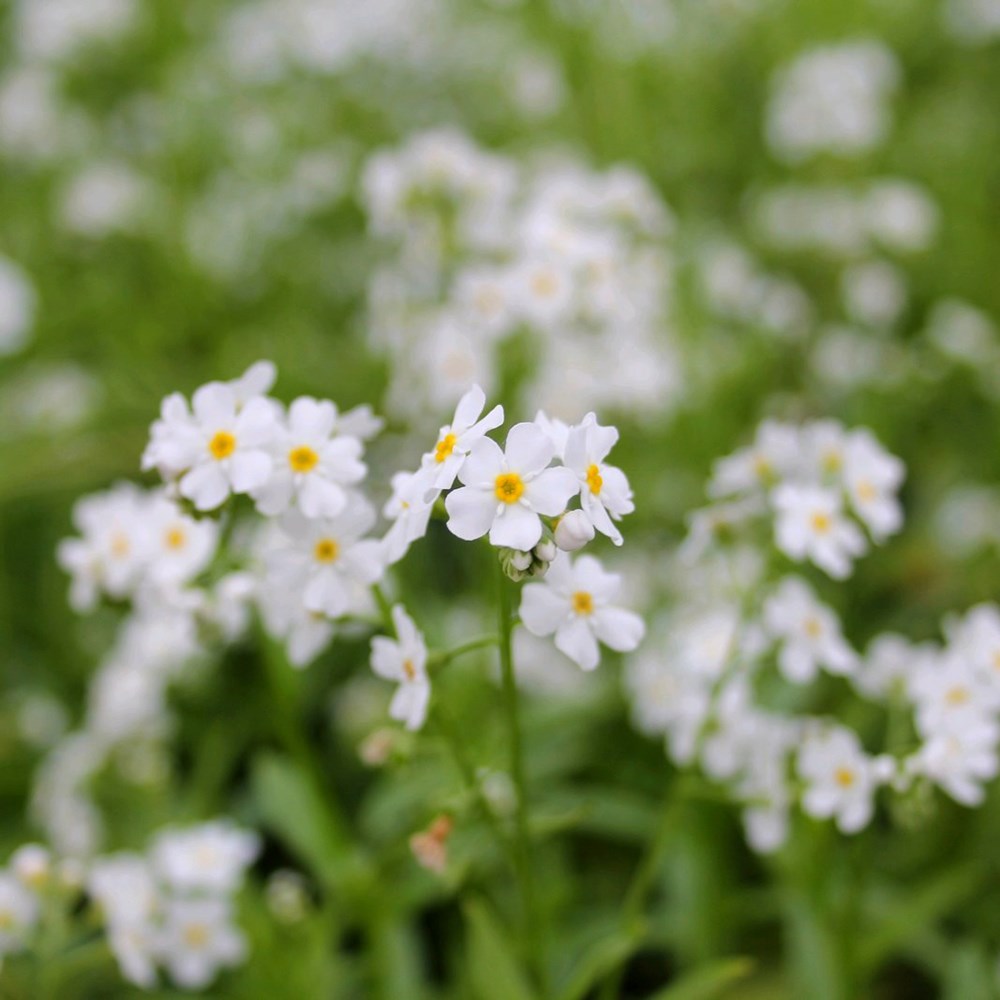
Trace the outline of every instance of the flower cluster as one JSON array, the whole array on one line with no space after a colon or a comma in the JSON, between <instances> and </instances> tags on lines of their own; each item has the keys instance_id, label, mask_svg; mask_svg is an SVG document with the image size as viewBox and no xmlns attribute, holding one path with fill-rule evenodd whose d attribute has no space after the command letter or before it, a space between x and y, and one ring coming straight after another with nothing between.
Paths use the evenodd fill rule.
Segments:
<instances>
[{"instance_id":1,"label":"flower cluster","mask_svg":"<svg viewBox=\"0 0 1000 1000\"><path fill-rule=\"evenodd\" d=\"M765 557L739 529L746 517L768 510L775 520L777 547L797 560L809 558L835 578L848 575L861 533L845 513L844 501L878 542L900 527L901 512L892 490L902 476L902 465L882 450L868 432L848 431L826 422L802 427L764 422L752 446L718 463L710 488L715 495L738 498L696 516L682 557L675 612L655 626L658 639L629 661L626 680L633 707L633 723L644 733L664 736L670 756L681 765L697 764L711 779L724 783L743 806L748 839L757 850L773 851L787 839L792 804L817 819L833 819L842 832L855 833L871 822L879 789L888 788L902 805L931 785L970 807L983 801L983 785L1000 772L1000 608L985 604L946 624L946 643L916 644L893 632L876 635L863 655L848 641L835 611L802 576L767 577ZM807 693L827 676L900 721L889 727L880 753L865 748L870 736L834 719L786 709L809 705ZM861 487L870 477L879 502ZM829 532L816 526L815 518L830 518ZM720 544L722 528L732 533L728 546ZM839 484L837 494L830 493L830 476Z\"/></svg>"},{"instance_id":2,"label":"flower cluster","mask_svg":"<svg viewBox=\"0 0 1000 1000\"><path fill-rule=\"evenodd\" d=\"M258 836L222 820L182 829L162 829L146 854L122 853L97 857L85 865L70 858L57 860L47 848L29 843L13 853L7 870L0 873L0 956L30 948L55 912L77 908L81 888L95 908L106 934L107 942L125 980L147 989L156 986L160 966L177 986L188 990L208 987L220 970L240 964L247 955L246 940L234 924L234 898L260 848Z\"/></svg>"},{"instance_id":3,"label":"flower cluster","mask_svg":"<svg viewBox=\"0 0 1000 1000\"><path fill-rule=\"evenodd\" d=\"M777 547L795 562L811 561L837 580L849 576L854 560L868 550L868 538L880 544L902 527L902 510L896 495L904 477L903 463L885 451L870 432L863 429L848 432L835 421L824 420L798 426L767 420L759 427L753 444L717 462L708 492L720 502L693 515L689 552L703 546L713 534L767 513L773 517Z\"/></svg>"},{"instance_id":4,"label":"flower cluster","mask_svg":"<svg viewBox=\"0 0 1000 1000\"><path fill-rule=\"evenodd\" d=\"M410 417L419 417L430 402L444 394L456 398L472 380L489 389L497 384L500 362L499 347L529 333L532 376L527 394L555 414L573 413L579 405L662 409L677 396L680 383L668 312L672 282L671 215L642 177L623 167L598 175L570 165L527 171L510 159L480 150L460 133L437 131L416 136L400 149L378 154L369 161L364 178L370 229L395 247L393 256L369 284L369 313L375 344L395 359L387 406ZM627 335L629 351L619 349Z\"/></svg>"}]
</instances>

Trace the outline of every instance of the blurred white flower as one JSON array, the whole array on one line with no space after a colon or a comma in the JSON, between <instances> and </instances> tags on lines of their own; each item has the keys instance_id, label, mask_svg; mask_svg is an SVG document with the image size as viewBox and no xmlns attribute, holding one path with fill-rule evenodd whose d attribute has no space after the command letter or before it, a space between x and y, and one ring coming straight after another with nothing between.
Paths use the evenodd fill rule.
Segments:
<instances>
[{"instance_id":1,"label":"blurred white flower","mask_svg":"<svg viewBox=\"0 0 1000 1000\"><path fill-rule=\"evenodd\" d=\"M374 636L371 642L371 667L378 676L398 684L389 709L390 717L405 724L408 730L419 730L425 722L430 695L430 682L426 670L427 652L423 637L401 604L392 608L392 620L396 635L395 640L382 636Z\"/></svg>"},{"instance_id":2,"label":"blurred white flower","mask_svg":"<svg viewBox=\"0 0 1000 1000\"><path fill-rule=\"evenodd\" d=\"M0 356L16 353L26 344L33 326L36 308L36 293L25 272L13 262L0 255Z\"/></svg>"},{"instance_id":3,"label":"blurred white flower","mask_svg":"<svg viewBox=\"0 0 1000 1000\"><path fill-rule=\"evenodd\" d=\"M797 756L797 771L806 785L802 798L803 809L810 815L818 819L833 818L843 833L854 833L867 826L873 816L875 791L878 786L878 773L873 760L864 753L854 732L843 727L832 727L824 730L808 730Z\"/></svg>"},{"instance_id":4,"label":"blurred white flower","mask_svg":"<svg viewBox=\"0 0 1000 1000\"><path fill-rule=\"evenodd\" d=\"M820 487L784 484L774 489L773 502L776 511L775 536L777 547L792 559L798 561L810 560L836 579L843 579L850 575L854 558L863 554L867 547L864 537L854 522L844 515L842 501L837 493Z\"/></svg>"}]
</instances>

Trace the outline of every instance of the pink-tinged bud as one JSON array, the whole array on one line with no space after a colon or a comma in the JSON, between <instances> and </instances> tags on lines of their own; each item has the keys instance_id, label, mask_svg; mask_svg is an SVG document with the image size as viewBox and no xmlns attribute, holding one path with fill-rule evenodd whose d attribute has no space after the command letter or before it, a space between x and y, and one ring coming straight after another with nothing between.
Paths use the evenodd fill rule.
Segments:
<instances>
[{"instance_id":1,"label":"pink-tinged bud","mask_svg":"<svg viewBox=\"0 0 1000 1000\"><path fill-rule=\"evenodd\" d=\"M572 510L563 515L559 520L554 531L554 539L557 546L564 551L571 552L579 550L592 540L595 535L595 530L593 525L582 510Z\"/></svg>"},{"instance_id":2,"label":"pink-tinged bud","mask_svg":"<svg viewBox=\"0 0 1000 1000\"><path fill-rule=\"evenodd\" d=\"M427 870L440 876L446 870L448 857L447 850L447 843L454 825L452 818L446 815L441 815L435 819L425 831L412 835L409 842L411 850L418 863Z\"/></svg>"}]
</instances>

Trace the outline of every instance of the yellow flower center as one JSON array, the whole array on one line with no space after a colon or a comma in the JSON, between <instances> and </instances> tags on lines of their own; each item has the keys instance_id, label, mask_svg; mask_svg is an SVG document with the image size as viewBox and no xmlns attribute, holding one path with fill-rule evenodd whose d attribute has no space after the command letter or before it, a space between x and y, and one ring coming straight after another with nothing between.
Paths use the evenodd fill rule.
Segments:
<instances>
[{"instance_id":1,"label":"yellow flower center","mask_svg":"<svg viewBox=\"0 0 1000 1000\"><path fill-rule=\"evenodd\" d=\"M184 942L189 948L196 949L202 949L208 944L210 937L207 927L205 925L197 923L192 923L185 927L182 935Z\"/></svg>"},{"instance_id":2,"label":"yellow flower center","mask_svg":"<svg viewBox=\"0 0 1000 1000\"><path fill-rule=\"evenodd\" d=\"M129 555L131 548L130 538L122 532L116 532L112 537L110 546L112 557L119 559L124 559Z\"/></svg>"},{"instance_id":3,"label":"yellow flower center","mask_svg":"<svg viewBox=\"0 0 1000 1000\"><path fill-rule=\"evenodd\" d=\"M288 454L288 461L291 468L294 473L303 474L311 472L319 462L319 455L315 450L308 446L303 445L292 449Z\"/></svg>"},{"instance_id":4,"label":"yellow flower center","mask_svg":"<svg viewBox=\"0 0 1000 1000\"><path fill-rule=\"evenodd\" d=\"M507 504L512 504L518 501L525 489L523 481L518 473L505 473L496 477L495 484L495 494L498 500Z\"/></svg>"},{"instance_id":5,"label":"yellow flower center","mask_svg":"<svg viewBox=\"0 0 1000 1000\"><path fill-rule=\"evenodd\" d=\"M457 441L457 436L452 433L448 433L439 440L435 448L434 458L437 464L441 464L452 455Z\"/></svg>"},{"instance_id":6,"label":"yellow flower center","mask_svg":"<svg viewBox=\"0 0 1000 1000\"><path fill-rule=\"evenodd\" d=\"M314 550L314 556L317 561L323 563L331 563L335 561L339 554L339 545L333 538L323 538L316 542Z\"/></svg>"},{"instance_id":7,"label":"yellow flower center","mask_svg":"<svg viewBox=\"0 0 1000 1000\"><path fill-rule=\"evenodd\" d=\"M15 926L16 923L13 914L8 910L0 910L0 932L12 930Z\"/></svg>"},{"instance_id":8,"label":"yellow flower center","mask_svg":"<svg viewBox=\"0 0 1000 1000\"><path fill-rule=\"evenodd\" d=\"M966 704L970 699L970 695L968 689L962 686L955 686L948 691L945 697L947 704L954 706L960 706Z\"/></svg>"},{"instance_id":9,"label":"yellow flower center","mask_svg":"<svg viewBox=\"0 0 1000 1000\"><path fill-rule=\"evenodd\" d=\"M842 468L843 462L843 456L839 451L833 450L828 450L823 457L823 467L826 472L832 474L837 472Z\"/></svg>"},{"instance_id":10,"label":"yellow flower center","mask_svg":"<svg viewBox=\"0 0 1000 1000\"><path fill-rule=\"evenodd\" d=\"M876 497L876 490L870 481L866 480L862 480L857 485L856 491L859 499L863 502L872 502Z\"/></svg>"},{"instance_id":11,"label":"yellow flower center","mask_svg":"<svg viewBox=\"0 0 1000 1000\"><path fill-rule=\"evenodd\" d=\"M209 450L212 455L217 461L221 461L231 456L236 448L237 442L235 436L231 433L227 431L217 431L208 444Z\"/></svg>"},{"instance_id":12,"label":"yellow flower center","mask_svg":"<svg viewBox=\"0 0 1000 1000\"><path fill-rule=\"evenodd\" d=\"M822 627L819 621L814 617L808 617L804 624L804 630L809 637L815 639L820 637L822 631Z\"/></svg>"},{"instance_id":13,"label":"yellow flower center","mask_svg":"<svg viewBox=\"0 0 1000 1000\"><path fill-rule=\"evenodd\" d=\"M583 616L590 615L594 610L592 594L584 591L577 591L572 596L571 602L574 613Z\"/></svg>"},{"instance_id":14,"label":"yellow flower center","mask_svg":"<svg viewBox=\"0 0 1000 1000\"><path fill-rule=\"evenodd\" d=\"M554 275L549 271L539 271L533 276L530 284L533 292L541 298L548 298L554 295L558 289L558 285Z\"/></svg>"},{"instance_id":15,"label":"yellow flower center","mask_svg":"<svg viewBox=\"0 0 1000 1000\"><path fill-rule=\"evenodd\" d=\"M403 672L408 681L413 681L416 677L416 669L412 660L408 658L403 661L402 666Z\"/></svg>"},{"instance_id":16,"label":"yellow flower center","mask_svg":"<svg viewBox=\"0 0 1000 1000\"><path fill-rule=\"evenodd\" d=\"M182 549L186 545L187 539L186 533L182 528L174 527L167 531L164 538L164 543L167 549L175 551Z\"/></svg>"},{"instance_id":17,"label":"yellow flower center","mask_svg":"<svg viewBox=\"0 0 1000 1000\"><path fill-rule=\"evenodd\" d=\"M769 460L761 455L755 455L753 462L754 472L760 480L767 482L772 478L773 472L773 468Z\"/></svg>"},{"instance_id":18,"label":"yellow flower center","mask_svg":"<svg viewBox=\"0 0 1000 1000\"><path fill-rule=\"evenodd\" d=\"M841 787L847 789L854 785L856 778L854 771L845 767L841 767L836 769L834 776L837 784Z\"/></svg>"},{"instance_id":19,"label":"yellow flower center","mask_svg":"<svg viewBox=\"0 0 1000 1000\"><path fill-rule=\"evenodd\" d=\"M817 512L812 515L811 522L813 529L817 534L826 534L832 529L832 520L830 516L821 512Z\"/></svg>"},{"instance_id":20,"label":"yellow flower center","mask_svg":"<svg viewBox=\"0 0 1000 1000\"><path fill-rule=\"evenodd\" d=\"M599 494L603 486L603 480L600 471L599 466L595 464L591 464L587 469L586 478L586 482L592 494Z\"/></svg>"}]
</instances>

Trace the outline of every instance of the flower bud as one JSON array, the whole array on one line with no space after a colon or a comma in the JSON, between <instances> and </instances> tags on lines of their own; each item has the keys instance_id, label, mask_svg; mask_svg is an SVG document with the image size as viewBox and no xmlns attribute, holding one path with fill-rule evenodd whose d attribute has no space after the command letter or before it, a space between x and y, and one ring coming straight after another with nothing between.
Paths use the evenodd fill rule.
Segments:
<instances>
[{"instance_id":1,"label":"flower bud","mask_svg":"<svg viewBox=\"0 0 1000 1000\"><path fill-rule=\"evenodd\" d=\"M579 550L594 538L595 532L593 525L582 510L571 510L562 516L557 523L554 533L555 544L564 551L570 552Z\"/></svg>"},{"instance_id":2,"label":"flower bud","mask_svg":"<svg viewBox=\"0 0 1000 1000\"><path fill-rule=\"evenodd\" d=\"M551 539L544 539L536 545L534 552L538 560L545 563L551 563L555 558L558 551L556 546Z\"/></svg>"},{"instance_id":3,"label":"flower bud","mask_svg":"<svg viewBox=\"0 0 1000 1000\"><path fill-rule=\"evenodd\" d=\"M511 554L510 559L511 565L517 570L523 572L528 570L532 562L532 554L529 552L515 551Z\"/></svg>"}]
</instances>

